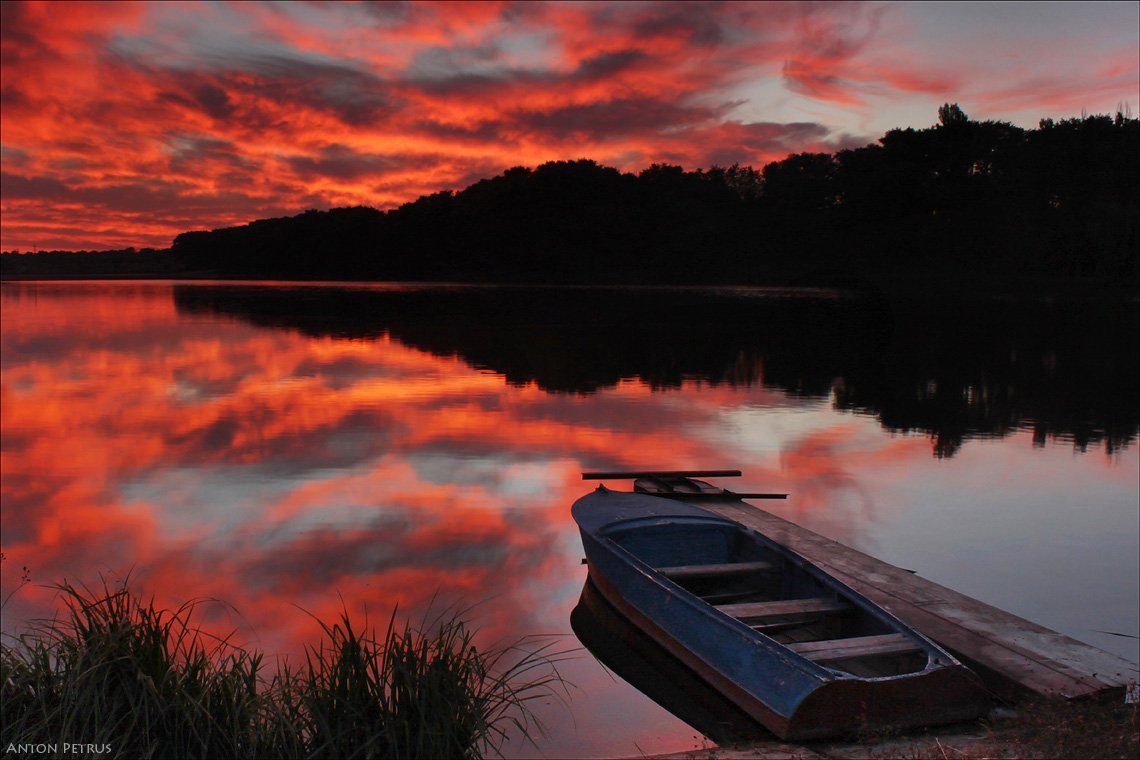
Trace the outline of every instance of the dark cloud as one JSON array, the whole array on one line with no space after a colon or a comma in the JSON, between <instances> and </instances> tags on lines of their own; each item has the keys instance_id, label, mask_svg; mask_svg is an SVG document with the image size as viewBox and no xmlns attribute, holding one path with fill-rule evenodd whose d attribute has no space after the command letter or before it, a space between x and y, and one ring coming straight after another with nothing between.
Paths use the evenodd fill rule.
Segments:
<instances>
[{"instance_id":1,"label":"dark cloud","mask_svg":"<svg viewBox=\"0 0 1140 760\"><path fill-rule=\"evenodd\" d=\"M719 115L716 109L683 105L656 98L631 98L606 102L571 105L542 112L518 112L511 115L512 122L527 130L560 140L583 138L594 140L619 139L641 134L656 134L666 130L703 123Z\"/></svg>"},{"instance_id":2,"label":"dark cloud","mask_svg":"<svg viewBox=\"0 0 1140 760\"><path fill-rule=\"evenodd\" d=\"M26 60L34 58L46 51L46 44L34 31L34 24L29 24L26 4L19 2L0 2L0 55L0 62L5 66L15 66Z\"/></svg>"},{"instance_id":3,"label":"dark cloud","mask_svg":"<svg viewBox=\"0 0 1140 760\"><path fill-rule=\"evenodd\" d=\"M454 98L474 100L501 95L504 87L512 85L528 86L549 81L545 74L514 70L504 70L493 74L464 72L450 75L430 76L409 75L401 79L401 87L412 92L422 93L438 98Z\"/></svg>"},{"instance_id":4,"label":"dark cloud","mask_svg":"<svg viewBox=\"0 0 1140 760\"><path fill-rule=\"evenodd\" d=\"M17 109L21 107L30 105L34 100L21 88L6 82L0 89L0 107L7 109Z\"/></svg>"},{"instance_id":5,"label":"dark cloud","mask_svg":"<svg viewBox=\"0 0 1140 760\"><path fill-rule=\"evenodd\" d=\"M17 148L0 145L0 157L3 161L3 164L7 166L20 167L26 165L29 159L29 154L27 151Z\"/></svg>"},{"instance_id":6,"label":"dark cloud","mask_svg":"<svg viewBox=\"0 0 1140 760\"><path fill-rule=\"evenodd\" d=\"M766 148L786 147L790 144L822 140L830 134L830 128L817 122L793 122L789 123L753 122L732 125L734 133L738 133L746 144L757 149Z\"/></svg>"},{"instance_id":7,"label":"dark cloud","mask_svg":"<svg viewBox=\"0 0 1140 760\"><path fill-rule=\"evenodd\" d=\"M649 60L649 56L639 50L622 50L597 55L583 60L575 71L567 78L572 81L583 82L596 81L619 74Z\"/></svg>"},{"instance_id":8,"label":"dark cloud","mask_svg":"<svg viewBox=\"0 0 1140 760\"><path fill-rule=\"evenodd\" d=\"M637 20L632 29L633 35L637 38L665 36L682 38L691 46L702 48L714 47L724 41L725 35L715 11L723 4L698 2L655 4L652 12Z\"/></svg>"},{"instance_id":9,"label":"dark cloud","mask_svg":"<svg viewBox=\"0 0 1140 760\"><path fill-rule=\"evenodd\" d=\"M509 139L502 130L502 122L496 121L486 121L470 122L462 124L445 123L430 119L419 119L407 123L406 127L412 134L425 134L451 142L472 145L485 145L489 143L499 144Z\"/></svg>"},{"instance_id":10,"label":"dark cloud","mask_svg":"<svg viewBox=\"0 0 1140 760\"><path fill-rule=\"evenodd\" d=\"M572 71L564 72L544 69L528 70L503 67L495 70L471 71L457 67L431 75L411 71L402 78L401 85L414 91L418 90L439 97L456 97L470 99L500 95L509 88L540 91L553 88L568 88L591 83L603 82L651 61L650 57L638 50L627 49L599 54L582 60Z\"/></svg>"},{"instance_id":11,"label":"dark cloud","mask_svg":"<svg viewBox=\"0 0 1140 760\"><path fill-rule=\"evenodd\" d=\"M504 77L510 77L510 69L501 65L502 53L497 45L489 43L479 45L454 47L432 47L419 51L413 58L407 69L405 76L411 79L447 79L455 76L456 72L466 72L472 69L480 70L483 75L496 79L500 73ZM495 71L501 68L501 72Z\"/></svg>"},{"instance_id":12,"label":"dark cloud","mask_svg":"<svg viewBox=\"0 0 1140 760\"><path fill-rule=\"evenodd\" d=\"M285 159L289 166L303 179L309 180L319 177L323 177L349 181L368 176L381 175L392 172L420 168L439 159L435 157L426 157L413 154L383 155L358 152L344 145L331 145L321 149L316 156L292 156Z\"/></svg>"},{"instance_id":13,"label":"dark cloud","mask_svg":"<svg viewBox=\"0 0 1140 760\"><path fill-rule=\"evenodd\" d=\"M132 226L143 220L150 226L168 224L171 232L146 239L145 245L165 245L177 233L201 226L201 218L238 222L281 213L287 208L238 189L248 185L248 181L224 187L208 194L195 193L195 187L187 183L163 178L140 178L136 180L102 185L85 184L77 177L56 178L43 176L24 176L5 171L0 177L6 202L35 202L66 209L50 216L54 228L69 228L96 225L105 232L110 229L112 216Z\"/></svg>"},{"instance_id":14,"label":"dark cloud","mask_svg":"<svg viewBox=\"0 0 1140 760\"><path fill-rule=\"evenodd\" d=\"M198 87L194 95L196 101L205 113L216 119L227 119L234 114L235 108L225 90L212 84L206 83Z\"/></svg>"},{"instance_id":15,"label":"dark cloud","mask_svg":"<svg viewBox=\"0 0 1140 760\"><path fill-rule=\"evenodd\" d=\"M232 175L239 171L247 180L249 173L256 170L256 165L248 158L242 155L239 146L228 140L201 135L193 136L172 136L170 150L169 171L176 175L200 175L207 167L212 171L226 171Z\"/></svg>"},{"instance_id":16,"label":"dark cloud","mask_svg":"<svg viewBox=\"0 0 1140 760\"><path fill-rule=\"evenodd\" d=\"M367 16L382 26L395 25L407 21L411 13L411 6L402 0L397 0L393 2L371 2L362 4L361 9Z\"/></svg>"},{"instance_id":17,"label":"dark cloud","mask_svg":"<svg viewBox=\"0 0 1140 760\"><path fill-rule=\"evenodd\" d=\"M217 86L195 84L187 94L202 108L229 109L230 116L235 114L227 92L241 92L250 102L267 101L280 109L296 108L331 113L346 125L357 127L373 126L382 121L385 114L398 108L387 83L379 77L346 64L335 64L281 55L259 55L231 62L232 69L218 77ZM243 118L266 122L278 120L280 114L259 113L255 105L252 110L240 114Z\"/></svg>"},{"instance_id":18,"label":"dark cloud","mask_svg":"<svg viewBox=\"0 0 1140 760\"><path fill-rule=\"evenodd\" d=\"M57 179L42 177L27 177L7 172L0 172L0 185L7 200L35 200L56 199L68 195L71 191L67 184Z\"/></svg>"},{"instance_id":19,"label":"dark cloud","mask_svg":"<svg viewBox=\"0 0 1140 760\"><path fill-rule=\"evenodd\" d=\"M812 151L830 152L854 145L862 145L871 142L845 134L841 143L833 138L830 127L814 122L798 122L788 123L756 122L752 123L724 122L708 128L709 134L700 140L700 144L710 146L703 155L704 165L709 166L714 165L727 166L736 163L758 167L770 161L778 160L793 152Z\"/></svg>"}]
</instances>

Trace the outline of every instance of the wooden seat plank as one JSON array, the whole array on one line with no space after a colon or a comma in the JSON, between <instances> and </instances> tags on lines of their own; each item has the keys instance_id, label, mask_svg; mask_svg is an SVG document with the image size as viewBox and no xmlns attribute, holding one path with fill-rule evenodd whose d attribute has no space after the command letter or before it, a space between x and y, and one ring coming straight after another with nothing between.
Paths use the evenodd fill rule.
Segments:
<instances>
[{"instance_id":1,"label":"wooden seat plank","mask_svg":"<svg viewBox=\"0 0 1140 760\"><path fill-rule=\"evenodd\" d=\"M767 634L771 634L805 627L819 622L820 618L818 615L805 615L792 618L786 618L777 622L762 622L750 623L750 627L761 633Z\"/></svg>"},{"instance_id":2,"label":"wooden seat plank","mask_svg":"<svg viewBox=\"0 0 1140 760\"><path fill-rule=\"evenodd\" d=\"M829 598L806 598L798 599L721 605L717 605L717 609L743 621L753 621L788 615L810 613L831 614L850 610L849 605L844 602Z\"/></svg>"},{"instance_id":3,"label":"wooden seat plank","mask_svg":"<svg viewBox=\"0 0 1140 760\"><path fill-rule=\"evenodd\" d=\"M902 654L923 651L916 641L903 634L895 633L889 634L875 635L803 642L787 644L788 648L811 660L819 662L895 654Z\"/></svg>"},{"instance_id":4,"label":"wooden seat plank","mask_svg":"<svg viewBox=\"0 0 1140 760\"><path fill-rule=\"evenodd\" d=\"M772 563L764 561L725 563L663 567L657 568L658 572L667 577L674 580L723 576L771 571L777 569Z\"/></svg>"}]
</instances>

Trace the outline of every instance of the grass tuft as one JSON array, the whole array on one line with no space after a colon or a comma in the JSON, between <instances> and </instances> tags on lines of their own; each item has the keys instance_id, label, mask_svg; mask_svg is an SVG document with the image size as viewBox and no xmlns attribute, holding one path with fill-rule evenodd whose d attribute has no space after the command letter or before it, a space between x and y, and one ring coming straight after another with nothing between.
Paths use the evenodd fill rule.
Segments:
<instances>
[{"instance_id":1,"label":"grass tuft","mask_svg":"<svg viewBox=\"0 0 1140 760\"><path fill-rule=\"evenodd\" d=\"M282 662L271 675L264 672L264 656L203 632L192 623L196 601L174 610L161 610L124 588L93 592L64 583L57 586L67 611L62 618L35 622L23 636L9 637L0 646L0 746L56 746L58 756L77 757L73 746L90 747L89 755L140 758L364 758L477 757L498 753L513 731L530 743L542 729L529 705L533 699L559 698L569 692L556 666L568 655L528 638L505 648L479 651L472 631L458 613L427 619L418 627L398 624L394 611L384 632L355 625L346 611L335 624L320 621L325 638L307 649L304 665L297 670Z\"/></svg>"},{"instance_id":2,"label":"grass tuft","mask_svg":"<svg viewBox=\"0 0 1140 760\"><path fill-rule=\"evenodd\" d=\"M1032 757L1107 760L1111 758L1140 758L1140 726L1138 720L1140 705L1118 702L1106 703L1089 700L1073 702L1056 699L1039 698L1018 706L1019 717L1003 732L1004 743L1018 748L1023 757Z\"/></svg>"}]
</instances>

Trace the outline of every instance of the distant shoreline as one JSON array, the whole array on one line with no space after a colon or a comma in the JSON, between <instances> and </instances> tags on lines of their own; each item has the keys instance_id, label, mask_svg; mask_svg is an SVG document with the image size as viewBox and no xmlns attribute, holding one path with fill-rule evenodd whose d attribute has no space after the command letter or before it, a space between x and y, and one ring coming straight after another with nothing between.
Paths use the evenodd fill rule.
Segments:
<instances>
[{"instance_id":1,"label":"distant shoreline","mask_svg":"<svg viewBox=\"0 0 1140 760\"><path fill-rule=\"evenodd\" d=\"M830 289L891 298L901 298L932 295L951 297L1029 297L1079 301L1106 297L1140 302L1140 286L1126 281L1108 281L1098 278L1072 278L1039 276L982 278L972 274L949 277L942 275L919 275L909 273L897 275L881 275L855 279L841 278L803 278L793 282L747 282L705 283L692 286L704 288L786 288L792 290ZM110 274L77 275L63 274L40 275L22 274L0 274L0 283L59 282L137 282L277 284L338 285L401 284L431 286L471 286L529 288L608 288L639 287L648 284L634 282L620 283L501 282L451 279L429 280L422 279L360 280L300 278L220 276L213 273L196 272L192 273ZM691 286L686 283L654 283L653 287L680 288Z\"/></svg>"}]
</instances>

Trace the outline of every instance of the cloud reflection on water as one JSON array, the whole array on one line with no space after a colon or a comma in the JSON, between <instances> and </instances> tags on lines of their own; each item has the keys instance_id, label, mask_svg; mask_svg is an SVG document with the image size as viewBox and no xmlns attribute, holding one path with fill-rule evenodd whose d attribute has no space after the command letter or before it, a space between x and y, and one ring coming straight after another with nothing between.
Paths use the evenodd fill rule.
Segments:
<instances>
[{"instance_id":1,"label":"cloud reflection on water","mask_svg":"<svg viewBox=\"0 0 1140 760\"><path fill-rule=\"evenodd\" d=\"M200 608L204 623L265 651L296 654L317 635L316 624L297 607L325 620L366 607L379 624L394 606L414 620L431 606L472 605L484 640L509 640L525 633L568 632L568 612L581 586L580 550L567 506L586 490L578 475L587 463L699 465L724 458L721 444L677 432L705 425L732 396L719 393L704 403L695 384L681 394L655 393L639 382L625 381L592 397L549 393L388 339L342 340L253 327L217 315L189 319L174 312L167 287L45 288L34 293L6 286L4 306L4 551L14 565L28 564L37 582L131 578L136 587L170 606L198 596L225 601ZM49 613L52 591L28 586L13 598L5 623ZM5 591L17 580L6 572Z\"/></svg>"}]
</instances>

